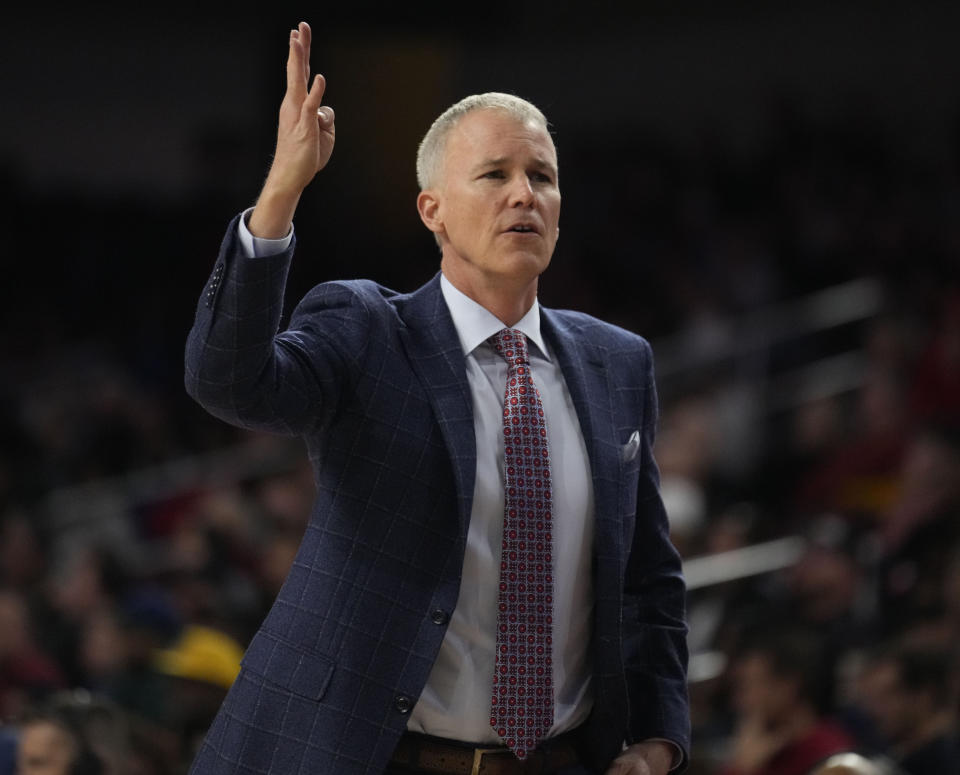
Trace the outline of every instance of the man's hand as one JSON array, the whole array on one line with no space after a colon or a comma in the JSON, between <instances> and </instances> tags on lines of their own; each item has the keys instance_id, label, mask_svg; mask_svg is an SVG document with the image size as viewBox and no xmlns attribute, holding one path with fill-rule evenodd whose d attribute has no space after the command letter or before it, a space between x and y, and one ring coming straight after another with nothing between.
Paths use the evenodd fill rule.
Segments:
<instances>
[{"instance_id":1,"label":"man's hand","mask_svg":"<svg viewBox=\"0 0 960 775\"><path fill-rule=\"evenodd\" d=\"M310 83L310 64L311 29L306 22L300 22L296 30L291 30L286 70L287 88L280 109L276 150L270 171L248 225L252 234L259 237L278 238L287 234L301 194L314 177L328 162L333 150L335 138L334 111L328 106L320 107L325 88L325 79L318 73Z\"/></svg>"},{"instance_id":2,"label":"man's hand","mask_svg":"<svg viewBox=\"0 0 960 775\"><path fill-rule=\"evenodd\" d=\"M671 745L658 741L646 741L629 746L616 758L607 771L606 775L667 775L673 763L674 749Z\"/></svg>"}]
</instances>

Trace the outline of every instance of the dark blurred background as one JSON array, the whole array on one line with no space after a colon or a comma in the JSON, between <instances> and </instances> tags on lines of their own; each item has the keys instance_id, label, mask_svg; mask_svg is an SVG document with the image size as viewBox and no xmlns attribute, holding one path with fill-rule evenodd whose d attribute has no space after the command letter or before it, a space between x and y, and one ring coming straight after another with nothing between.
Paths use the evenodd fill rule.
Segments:
<instances>
[{"instance_id":1,"label":"dark blurred background","mask_svg":"<svg viewBox=\"0 0 960 775\"><path fill-rule=\"evenodd\" d=\"M424 13L399 4L208 3L196 6L16 6L0 24L0 257L0 710L15 748L19 718L50 701L79 704L119 730L97 753L117 772L168 774L182 768L234 673L240 652L282 581L308 514L313 485L298 443L236 431L205 415L182 391L182 350L193 312L229 218L255 200L272 152L289 29L304 17L314 26L313 66L328 77L327 101L337 112L337 145L332 161L304 197L296 221L299 249L287 294L290 306L317 281L368 276L396 289L412 290L438 270L436 247L415 213L414 149L436 114L467 93L512 91L540 105L552 123L562 168L562 239L540 290L543 303L592 313L649 337L657 355L662 415L658 452L675 541L689 563L696 772L719 772L744 746L741 660L758 627L784 614L826 639L831 718L842 720L853 750L889 754L909 773L904 734L866 710L879 704L868 679L878 645L946 653L948 685L960 664L953 651L960 622L960 4L934 1L689 2L437 6ZM956 734L956 694L935 707L949 736ZM724 553L758 545L758 556Z\"/></svg>"}]
</instances>

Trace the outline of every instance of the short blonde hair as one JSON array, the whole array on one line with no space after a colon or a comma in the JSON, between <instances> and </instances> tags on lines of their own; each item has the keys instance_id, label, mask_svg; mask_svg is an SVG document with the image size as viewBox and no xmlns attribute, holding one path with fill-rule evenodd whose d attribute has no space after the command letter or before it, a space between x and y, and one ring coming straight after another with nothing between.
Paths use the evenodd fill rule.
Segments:
<instances>
[{"instance_id":1,"label":"short blonde hair","mask_svg":"<svg viewBox=\"0 0 960 775\"><path fill-rule=\"evenodd\" d=\"M490 109L503 111L522 123L536 123L549 132L547 119L537 107L528 101L512 94L497 92L490 92L466 97L445 110L433 123L419 145L416 164L417 178L420 189L424 190L435 186L442 169L446 144L450 132L464 115L475 110Z\"/></svg>"}]
</instances>

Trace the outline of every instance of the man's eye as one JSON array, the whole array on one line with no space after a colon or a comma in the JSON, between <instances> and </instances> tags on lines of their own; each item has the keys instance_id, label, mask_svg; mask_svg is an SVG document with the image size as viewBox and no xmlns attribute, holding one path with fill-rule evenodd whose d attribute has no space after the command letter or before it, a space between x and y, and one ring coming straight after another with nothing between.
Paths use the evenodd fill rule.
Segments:
<instances>
[{"instance_id":1,"label":"man's eye","mask_svg":"<svg viewBox=\"0 0 960 775\"><path fill-rule=\"evenodd\" d=\"M531 180L538 183L552 183L552 178L549 174L542 172L533 172L530 176Z\"/></svg>"},{"instance_id":2,"label":"man's eye","mask_svg":"<svg viewBox=\"0 0 960 775\"><path fill-rule=\"evenodd\" d=\"M483 174L482 177L486 178L497 179L504 179L504 173L500 170L492 170Z\"/></svg>"}]
</instances>

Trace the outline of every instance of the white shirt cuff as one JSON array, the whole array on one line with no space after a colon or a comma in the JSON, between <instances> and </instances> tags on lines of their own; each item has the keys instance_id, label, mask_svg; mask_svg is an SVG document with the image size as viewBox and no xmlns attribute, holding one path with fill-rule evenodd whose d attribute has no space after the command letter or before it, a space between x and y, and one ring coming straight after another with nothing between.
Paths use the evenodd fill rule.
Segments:
<instances>
[{"instance_id":1,"label":"white shirt cuff","mask_svg":"<svg viewBox=\"0 0 960 775\"><path fill-rule=\"evenodd\" d=\"M257 258L271 256L281 253L287 249L291 243L293 235L293 229L292 225L287 235L278 239L272 239L256 237L250 232L247 226L247 221L254 208L250 207L243 212L238 224L238 235L244 254L249 258Z\"/></svg>"}]
</instances>

